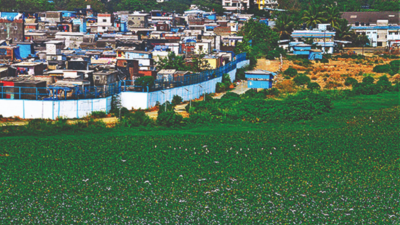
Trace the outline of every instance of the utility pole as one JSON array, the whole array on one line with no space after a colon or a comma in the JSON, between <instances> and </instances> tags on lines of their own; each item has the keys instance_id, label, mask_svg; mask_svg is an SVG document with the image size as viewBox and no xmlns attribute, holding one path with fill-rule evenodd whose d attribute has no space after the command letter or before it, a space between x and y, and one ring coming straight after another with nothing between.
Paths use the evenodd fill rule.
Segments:
<instances>
[{"instance_id":1,"label":"utility pole","mask_svg":"<svg viewBox=\"0 0 400 225\"><path fill-rule=\"evenodd\" d=\"M167 112L167 101L165 96L165 92L161 91L161 92L164 96L165 100L165 112Z\"/></svg>"},{"instance_id":2,"label":"utility pole","mask_svg":"<svg viewBox=\"0 0 400 225\"><path fill-rule=\"evenodd\" d=\"M204 93L203 101L205 101L205 91L203 87L203 85L202 87L199 83L199 87L203 89L203 95Z\"/></svg>"},{"instance_id":3,"label":"utility pole","mask_svg":"<svg viewBox=\"0 0 400 225\"><path fill-rule=\"evenodd\" d=\"M185 90L189 92L190 106L191 109L191 95L190 97L191 93L188 89L184 88Z\"/></svg>"}]
</instances>

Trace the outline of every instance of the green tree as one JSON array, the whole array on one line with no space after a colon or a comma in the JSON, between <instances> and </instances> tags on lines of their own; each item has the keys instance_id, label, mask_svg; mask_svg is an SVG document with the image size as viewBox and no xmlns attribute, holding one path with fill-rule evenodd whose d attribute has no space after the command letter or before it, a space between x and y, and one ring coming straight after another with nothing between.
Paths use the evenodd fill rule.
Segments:
<instances>
[{"instance_id":1,"label":"green tree","mask_svg":"<svg viewBox=\"0 0 400 225\"><path fill-rule=\"evenodd\" d=\"M149 88L153 86L154 86L154 78L151 76L145 76L141 77L135 80L135 85L141 86L144 87L149 87Z\"/></svg>"},{"instance_id":2,"label":"green tree","mask_svg":"<svg viewBox=\"0 0 400 225\"><path fill-rule=\"evenodd\" d=\"M353 42L353 46L362 47L362 55L364 55L364 47L370 44L370 42L369 38L365 35L358 35Z\"/></svg>"},{"instance_id":3,"label":"green tree","mask_svg":"<svg viewBox=\"0 0 400 225\"><path fill-rule=\"evenodd\" d=\"M356 35L354 31L351 30L351 27L346 19L341 19L337 21L339 22L333 27L337 30L336 31L335 39L340 40L354 41L353 40Z\"/></svg>"},{"instance_id":4,"label":"green tree","mask_svg":"<svg viewBox=\"0 0 400 225\"><path fill-rule=\"evenodd\" d=\"M149 11L155 8L157 4L156 0L120 0L120 1L117 6L117 10L122 11L138 11L140 10Z\"/></svg>"},{"instance_id":5,"label":"green tree","mask_svg":"<svg viewBox=\"0 0 400 225\"><path fill-rule=\"evenodd\" d=\"M256 58L260 58L266 55L270 51L274 50L278 48L279 34L273 31L270 27L265 24L257 22L251 19L239 30L238 35L243 36L243 41L236 46L235 51L237 53L246 52L250 58L250 62L253 66L256 62Z\"/></svg>"},{"instance_id":6,"label":"green tree","mask_svg":"<svg viewBox=\"0 0 400 225\"><path fill-rule=\"evenodd\" d=\"M276 21L274 28L273 26L273 31L277 32L279 35L280 39L285 39L290 38L290 36L293 30L294 26L294 24L290 17L285 13L280 13Z\"/></svg>"},{"instance_id":7,"label":"green tree","mask_svg":"<svg viewBox=\"0 0 400 225\"><path fill-rule=\"evenodd\" d=\"M320 6L315 4L311 4L308 9L304 12L302 20L307 26L316 27L317 24L321 23L325 20L324 15L325 14L321 7Z\"/></svg>"},{"instance_id":8,"label":"green tree","mask_svg":"<svg viewBox=\"0 0 400 225\"><path fill-rule=\"evenodd\" d=\"M165 69L175 69L181 71L185 71L190 70L190 66L186 65L184 58L181 56L177 56L174 52L170 52L167 57L160 59L156 64L156 66L158 70Z\"/></svg>"},{"instance_id":9,"label":"green tree","mask_svg":"<svg viewBox=\"0 0 400 225\"><path fill-rule=\"evenodd\" d=\"M320 90L321 88L319 84L314 82L310 82L309 84L308 82L307 88L311 90Z\"/></svg>"},{"instance_id":10,"label":"green tree","mask_svg":"<svg viewBox=\"0 0 400 225\"><path fill-rule=\"evenodd\" d=\"M332 5L332 6L326 8L325 15L325 21L331 24L332 27L335 27L338 23L341 16L341 13L340 13L338 8L337 7Z\"/></svg>"}]
</instances>

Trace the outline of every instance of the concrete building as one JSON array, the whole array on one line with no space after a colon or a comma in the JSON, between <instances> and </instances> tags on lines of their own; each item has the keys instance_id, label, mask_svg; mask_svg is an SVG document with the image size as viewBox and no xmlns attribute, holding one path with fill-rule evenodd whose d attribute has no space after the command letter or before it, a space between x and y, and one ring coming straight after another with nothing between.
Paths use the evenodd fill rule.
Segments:
<instances>
[{"instance_id":1,"label":"concrete building","mask_svg":"<svg viewBox=\"0 0 400 225\"><path fill-rule=\"evenodd\" d=\"M330 26L327 24L320 24L319 23L318 28L311 30L294 30L291 35L294 40L294 42L290 42L289 44L290 48L290 51L294 51L293 46L297 45L298 44L303 44L306 39L310 38L314 41L312 42L317 45L317 47L321 49L323 53L333 54L334 46L335 46L334 39L336 32L330 30Z\"/></svg>"},{"instance_id":2,"label":"concrete building","mask_svg":"<svg viewBox=\"0 0 400 225\"><path fill-rule=\"evenodd\" d=\"M345 12L342 14L342 18L347 19L352 29L358 34L363 34L367 36L370 40L372 47L386 47L400 42L400 21L399 12L385 11L387 12Z\"/></svg>"}]
</instances>

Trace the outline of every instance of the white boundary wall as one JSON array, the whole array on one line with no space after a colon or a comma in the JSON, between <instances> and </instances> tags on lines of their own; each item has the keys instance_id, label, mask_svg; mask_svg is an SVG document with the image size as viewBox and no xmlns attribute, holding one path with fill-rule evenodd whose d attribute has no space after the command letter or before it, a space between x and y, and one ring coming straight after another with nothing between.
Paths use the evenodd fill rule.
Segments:
<instances>
[{"instance_id":1,"label":"white boundary wall","mask_svg":"<svg viewBox=\"0 0 400 225\"><path fill-rule=\"evenodd\" d=\"M196 84L163 90L164 94L160 91L150 92L121 92L120 95L121 101L121 105L129 109L145 109L150 108L155 106L157 101L162 104L166 101L171 102L174 95L178 95L182 97L184 102L198 98L205 93L216 93L216 83L222 81L222 77L218 77L211 80ZM237 63L237 68L241 68L249 64L249 59L241 62ZM232 81L236 79L236 73L237 69L228 72ZM203 87L201 89L200 85ZM187 89L188 91L184 90Z\"/></svg>"},{"instance_id":2,"label":"white boundary wall","mask_svg":"<svg viewBox=\"0 0 400 225\"><path fill-rule=\"evenodd\" d=\"M49 101L47 100L27 100L5 99L0 99L0 115L7 117L12 117L17 116L21 118L28 119L56 119L57 117L68 118L81 118L91 114L94 111L104 111L108 113L111 109L111 96L106 98L74 100Z\"/></svg>"},{"instance_id":3,"label":"white boundary wall","mask_svg":"<svg viewBox=\"0 0 400 225\"><path fill-rule=\"evenodd\" d=\"M70 118L81 118L91 114L94 111L104 111L108 113L111 109L111 97L106 98L73 100L64 100L56 101L6 99L0 99L0 115L7 117L12 117L17 116L26 119L56 119L57 117ZM164 95L161 91L151 92L120 92L121 105L129 109L146 109L155 106L157 101L162 105L166 100L171 102L174 95L178 95L182 97L184 101L196 99L205 93L215 93L216 89L216 83L222 81L222 76L211 80L196 84L164 90L163 89ZM237 68L241 68L250 63L249 60L247 60L237 63ZM236 78L236 68L228 73L232 81Z\"/></svg>"}]
</instances>

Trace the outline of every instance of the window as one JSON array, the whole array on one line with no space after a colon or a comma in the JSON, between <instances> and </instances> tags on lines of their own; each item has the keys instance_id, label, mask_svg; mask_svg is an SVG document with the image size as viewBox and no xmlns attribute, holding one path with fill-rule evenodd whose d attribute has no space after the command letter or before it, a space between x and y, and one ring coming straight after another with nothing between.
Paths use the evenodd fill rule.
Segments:
<instances>
[{"instance_id":1,"label":"window","mask_svg":"<svg viewBox=\"0 0 400 225\"><path fill-rule=\"evenodd\" d=\"M103 19L103 22L107 22L107 20L105 19Z\"/></svg>"},{"instance_id":2,"label":"window","mask_svg":"<svg viewBox=\"0 0 400 225\"><path fill-rule=\"evenodd\" d=\"M237 6L237 3L232 3L232 6Z\"/></svg>"},{"instance_id":3,"label":"window","mask_svg":"<svg viewBox=\"0 0 400 225\"><path fill-rule=\"evenodd\" d=\"M378 42L377 45L378 47L382 47L383 46L382 42Z\"/></svg>"},{"instance_id":4,"label":"window","mask_svg":"<svg viewBox=\"0 0 400 225\"><path fill-rule=\"evenodd\" d=\"M106 27L102 27L103 30L106 30Z\"/></svg>"},{"instance_id":5,"label":"window","mask_svg":"<svg viewBox=\"0 0 400 225\"><path fill-rule=\"evenodd\" d=\"M387 38L387 35L385 35L385 38Z\"/></svg>"},{"instance_id":6,"label":"window","mask_svg":"<svg viewBox=\"0 0 400 225\"><path fill-rule=\"evenodd\" d=\"M229 6L229 3L224 4L227 6Z\"/></svg>"},{"instance_id":7,"label":"window","mask_svg":"<svg viewBox=\"0 0 400 225\"><path fill-rule=\"evenodd\" d=\"M199 46L199 51L203 51L203 46Z\"/></svg>"},{"instance_id":8,"label":"window","mask_svg":"<svg viewBox=\"0 0 400 225\"><path fill-rule=\"evenodd\" d=\"M379 35L377 35L377 38L379 38Z\"/></svg>"}]
</instances>

